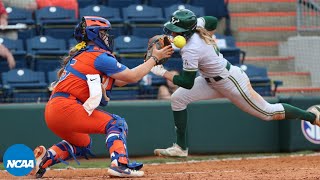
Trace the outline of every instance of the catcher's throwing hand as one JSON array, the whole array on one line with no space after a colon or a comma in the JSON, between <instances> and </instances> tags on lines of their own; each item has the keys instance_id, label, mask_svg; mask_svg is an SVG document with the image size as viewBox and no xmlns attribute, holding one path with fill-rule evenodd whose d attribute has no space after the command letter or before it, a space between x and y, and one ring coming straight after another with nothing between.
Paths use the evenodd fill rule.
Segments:
<instances>
[{"instance_id":1,"label":"catcher's throwing hand","mask_svg":"<svg viewBox=\"0 0 320 180\"><path fill-rule=\"evenodd\" d=\"M156 65L158 66L154 66L151 70L151 72L158 76L163 76L167 70L162 66L164 65Z\"/></svg>"},{"instance_id":2,"label":"catcher's throwing hand","mask_svg":"<svg viewBox=\"0 0 320 180\"><path fill-rule=\"evenodd\" d=\"M147 52L145 56L145 61L148 61L151 57L156 63L156 65L164 64L168 59L174 53L174 49L172 48L171 43L169 39L166 35L157 35L149 39Z\"/></svg>"}]
</instances>

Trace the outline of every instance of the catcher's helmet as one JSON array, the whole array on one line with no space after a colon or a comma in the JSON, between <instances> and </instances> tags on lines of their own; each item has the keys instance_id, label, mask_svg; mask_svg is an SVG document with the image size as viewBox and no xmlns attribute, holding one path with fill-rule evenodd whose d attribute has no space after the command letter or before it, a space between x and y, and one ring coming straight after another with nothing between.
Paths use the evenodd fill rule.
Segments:
<instances>
[{"instance_id":1,"label":"catcher's helmet","mask_svg":"<svg viewBox=\"0 0 320 180\"><path fill-rule=\"evenodd\" d=\"M98 46L101 48L111 52L113 51L113 37L109 35L109 30L111 30L111 23L106 19L101 17L95 16L84 16L83 18L82 16L82 21L75 27L74 34L74 38L75 38L77 42L86 41L92 41Z\"/></svg>"},{"instance_id":2,"label":"catcher's helmet","mask_svg":"<svg viewBox=\"0 0 320 180\"><path fill-rule=\"evenodd\" d=\"M187 40L195 31L197 26L197 18L195 14L191 11L187 9L181 9L176 11L172 14L170 21L164 24L164 31L167 32L174 32L182 34Z\"/></svg>"}]
</instances>

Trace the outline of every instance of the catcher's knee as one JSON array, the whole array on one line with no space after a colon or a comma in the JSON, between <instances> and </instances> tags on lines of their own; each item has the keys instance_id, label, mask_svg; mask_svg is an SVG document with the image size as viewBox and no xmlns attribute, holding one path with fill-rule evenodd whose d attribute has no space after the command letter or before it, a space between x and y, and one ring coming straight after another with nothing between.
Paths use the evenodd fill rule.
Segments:
<instances>
[{"instance_id":1,"label":"catcher's knee","mask_svg":"<svg viewBox=\"0 0 320 180\"><path fill-rule=\"evenodd\" d=\"M177 94L173 93L171 96L171 106L173 111L179 111L183 110L187 108L187 106L190 102L185 99L185 98L180 96Z\"/></svg>"},{"instance_id":2,"label":"catcher's knee","mask_svg":"<svg viewBox=\"0 0 320 180\"><path fill-rule=\"evenodd\" d=\"M126 147L126 137L128 133L128 127L126 122L125 119L120 117L121 116L113 115L113 119L109 122L106 128L107 135L106 140L106 145L109 152L111 156L111 159L112 163L117 163L128 164L128 157Z\"/></svg>"},{"instance_id":3,"label":"catcher's knee","mask_svg":"<svg viewBox=\"0 0 320 180\"><path fill-rule=\"evenodd\" d=\"M113 117L113 119L107 124L106 129L106 135L107 133L106 141L108 149L112 144L114 140L119 139L125 143L126 143L126 137L128 133L128 127L126 122L125 119L117 115L112 115Z\"/></svg>"}]
</instances>

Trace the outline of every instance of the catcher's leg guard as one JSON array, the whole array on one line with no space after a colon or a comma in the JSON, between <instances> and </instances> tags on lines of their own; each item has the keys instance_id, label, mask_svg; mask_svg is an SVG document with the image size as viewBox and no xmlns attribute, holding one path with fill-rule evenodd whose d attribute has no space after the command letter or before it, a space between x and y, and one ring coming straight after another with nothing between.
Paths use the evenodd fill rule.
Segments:
<instances>
[{"instance_id":1,"label":"catcher's leg guard","mask_svg":"<svg viewBox=\"0 0 320 180\"><path fill-rule=\"evenodd\" d=\"M31 174L35 174L37 178L41 178L44 174L46 172L46 168L58 163L62 162L68 165L69 164L65 161L73 157L78 164L80 164L75 157L84 156L87 158L87 154L92 154L90 150L91 146L91 142L87 147L79 147L75 146L64 140L54 145L50 148L48 150L43 146L38 146L34 151L35 156L36 160L36 164L35 168Z\"/></svg>"},{"instance_id":2,"label":"catcher's leg guard","mask_svg":"<svg viewBox=\"0 0 320 180\"><path fill-rule=\"evenodd\" d=\"M113 115L113 120L111 120L108 124L106 128L107 135L106 140L106 145L108 150L109 150L111 161L111 166L108 170L109 174L113 176L124 177L144 176L143 175L143 171L139 171L143 166L143 164L134 162L133 163L129 163L128 154L126 146L126 137L128 133L128 127L126 122L125 119L120 117L116 115Z\"/></svg>"}]
</instances>

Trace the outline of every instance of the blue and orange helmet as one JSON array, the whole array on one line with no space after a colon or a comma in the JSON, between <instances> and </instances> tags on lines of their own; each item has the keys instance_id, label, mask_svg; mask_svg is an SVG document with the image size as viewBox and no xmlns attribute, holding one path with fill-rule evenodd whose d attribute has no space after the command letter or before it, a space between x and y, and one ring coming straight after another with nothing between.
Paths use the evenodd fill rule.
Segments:
<instances>
[{"instance_id":1,"label":"blue and orange helmet","mask_svg":"<svg viewBox=\"0 0 320 180\"><path fill-rule=\"evenodd\" d=\"M86 41L84 42L92 41L98 46L103 49L112 52L113 50L113 37L109 35L109 31L111 30L111 23L106 19L101 17L95 16L85 16L81 18L83 19L82 20L75 28L74 33L74 37L78 43L79 42Z\"/></svg>"}]
</instances>

